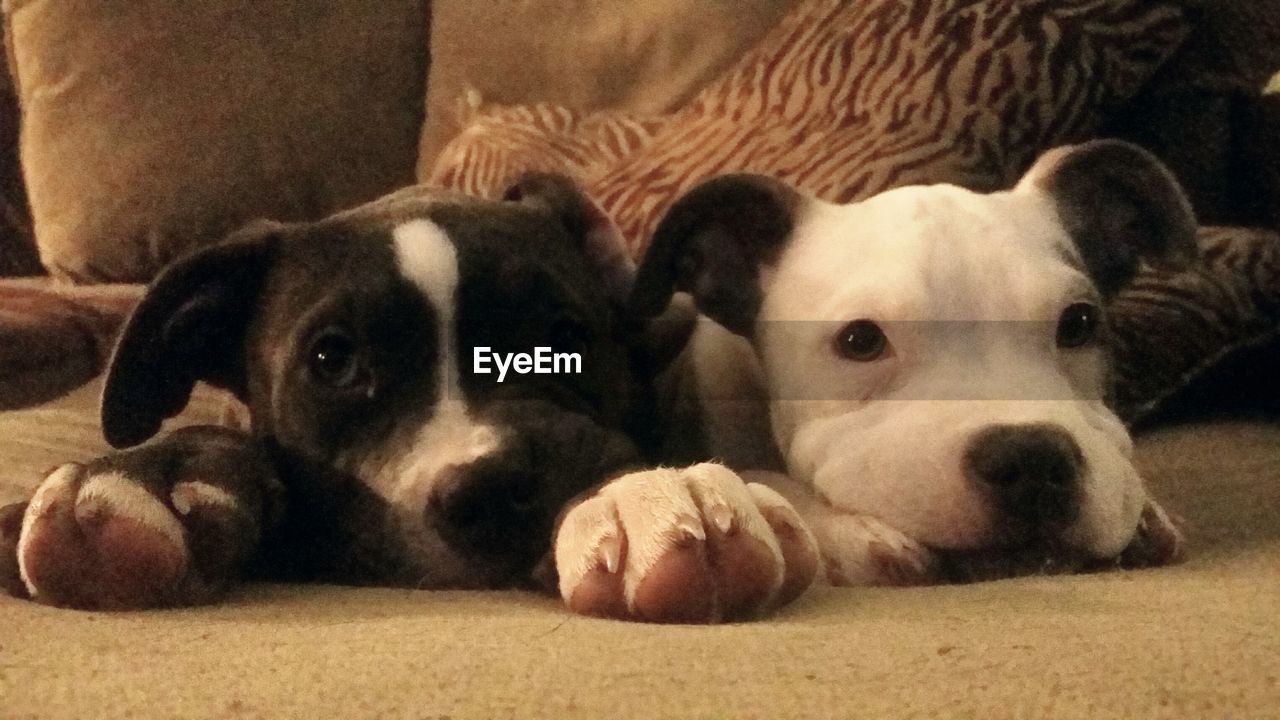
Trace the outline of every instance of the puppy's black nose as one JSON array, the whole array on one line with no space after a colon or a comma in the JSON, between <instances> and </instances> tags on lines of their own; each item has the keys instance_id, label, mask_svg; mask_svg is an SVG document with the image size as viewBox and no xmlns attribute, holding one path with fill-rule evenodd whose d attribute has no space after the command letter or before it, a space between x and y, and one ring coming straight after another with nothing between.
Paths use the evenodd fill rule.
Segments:
<instances>
[{"instance_id":1,"label":"puppy's black nose","mask_svg":"<svg viewBox=\"0 0 1280 720\"><path fill-rule=\"evenodd\" d=\"M993 492L996 502L1005 516L1037 530L1058 529L1074 520L1079 510L1079 481L1084 462L1079 446L1062 427L1046 424L991 426L978 433L971 441L965 455L966 469L972 479Z\"/></svg>"},{"instance_id":2,"label":"puppy's black nose","mask_svg":"<svg viewBox=\"0 0 1280 720\"><path fill-rule=\"evenodd\" d=\"M512 555L524 552L530 534L540 519L537 477L521 468L509 467L504 463L482 463L453 467L440 482L430 497L426 511L428 523L435 527L445 541L462 551L488 555Z\"/></svg>"}]
</instances>

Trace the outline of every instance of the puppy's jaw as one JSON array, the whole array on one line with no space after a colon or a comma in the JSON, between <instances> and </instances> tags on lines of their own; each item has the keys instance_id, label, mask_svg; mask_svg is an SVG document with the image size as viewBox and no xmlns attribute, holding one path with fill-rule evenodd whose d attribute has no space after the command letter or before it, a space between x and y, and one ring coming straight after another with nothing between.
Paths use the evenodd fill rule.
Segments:
<instances>
[{"instance_id":1,"label":"puppy's jaw","mask_svg":"<svg viewBox=\"0 0 1280 720\"><path fill-rule=\"evenodd\" d=\"M960 417L967 408L956 407L947 413L940 404L921 401L911 403L918 411L905 414L902 407L883 410L883 404L873 404L863 409L810 419L800 424L787 451L788 469L792 476L809 481L820 498L838 511L875 517L921 543L940 548L979 547L995 542L998 518L993 506L964 479L959 464L964 439L958 434L945 434L945 424ZM793 411L803 411L804 401L781 403ZM822 411L830 411L830 403L823 403Z\"/></svg>"}]
</instances>

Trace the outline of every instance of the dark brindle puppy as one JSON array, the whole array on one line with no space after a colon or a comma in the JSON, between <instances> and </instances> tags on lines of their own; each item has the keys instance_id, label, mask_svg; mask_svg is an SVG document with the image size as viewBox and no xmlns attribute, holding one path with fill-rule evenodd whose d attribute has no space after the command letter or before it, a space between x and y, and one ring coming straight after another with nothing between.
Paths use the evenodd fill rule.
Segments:
<instances>
[{"instance_id":1,"label":"dark brindle puppy","mask_svg":"<svg viewBox=\"0 0 1280 720\"><path fill-rule=\"evenodd\" d=\"M515 188L507 202L490 202L414 188L316 223L255 225L172 266L152 285L122 335L106 381L101 412L105 436L117 448L143 443L184 407L197 380L227 389L247 406L250 431L198 426L84 465L67 464L50 473L28 504L8 508L0 519L11 589L47 603L90 608L135 608L209 601L242 575L459 589L522 586L556 568L561 595L578 612L660 621L736 618L791 599L807 586L817 569L814 543L786 501L716 465L624 474L653 464L659 441L649 387L669 348L679 349L684 334L629 320L622 311L634 272L609 221L565 180L534 176ZM520 372L540 368L500 361L541 347L579 359L578 372Z\"/></svg>"}]
</instances>

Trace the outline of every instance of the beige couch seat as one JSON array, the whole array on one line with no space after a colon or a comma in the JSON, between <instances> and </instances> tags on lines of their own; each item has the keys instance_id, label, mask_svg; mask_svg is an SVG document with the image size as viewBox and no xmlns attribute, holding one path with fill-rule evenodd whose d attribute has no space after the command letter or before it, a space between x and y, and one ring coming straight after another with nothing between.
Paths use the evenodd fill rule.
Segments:
<instances>
[{"instance_id":1,"label":"beige couch seat","mask_svg":"<svg viewBox=\"0 0 1280 720\"><path fill-rule=\"evenodd\" d=\"M1156 493L1186 520L1191 556L1180 566L1156 570L1010 580L962 586L909 589L816 589L774 618L724 627L659 627L571 617L551 598L516 592L470 593L253 584L236 591L227 603L205 608L117 614L64 611L0 597L0 718L124 718L128 717L647 718L925 717L1266 718L1280 711L1280 426L1226 422L1160 430L1140 439L1137 455ZM103 448L96 427L96 385L35 410L0 414L0 498L19 496L53 463L86 457ZM212 418L220 406L202 396L184 419Z\"/></svg>"}]
</instances>

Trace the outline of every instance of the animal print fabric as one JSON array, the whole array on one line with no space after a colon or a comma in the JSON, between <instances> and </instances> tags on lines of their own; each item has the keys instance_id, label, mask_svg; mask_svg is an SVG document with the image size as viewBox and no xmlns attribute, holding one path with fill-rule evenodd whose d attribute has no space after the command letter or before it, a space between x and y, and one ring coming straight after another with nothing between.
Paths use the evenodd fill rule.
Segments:
<instances>
[{"instance_id":1,"label":"animal print fabric","mask_svg":"<svg viewBox=\"0 0 1280 720\"><path fill-rule=\"evenodd\" d=\"M1116 297L1108 311L1115 352L1116 390L1115 405L1120 416L1130 422L1141 422L1156 416L1178 391L1214 368L1228 364L1239 354L1268 347L1280 348L1280 233L1260 229L1205 227L1198 234L1203 262L1187 270L1173 271L1146 268ZM1264 378L1275 375L1275 367L1255 368ZM1235 383L1249 385L1248 372Z\"/></svg>"},{"instance_id":2,"label":"animal print fabric","mask_svg":"<svg viewBox=\"0 0 1280 720\"><path fill-rule=\"evenodd\" d=\"M442 151L426 182L494 198L524 170L554 170L573 175L618 223L634 254L640 256L658 220L676 197L702 181L719 174L745 171L773 175L831 201L848 202L900 185L946 181L988 191L1012 183L1043 149L1090 136L1104 108L1135 93L1182 40L1187 28L1179 12L1165 3L1127 0L802 0L752 52L675 114L640 119L619 114L582 115L553 105L487 109L474 97L461 103L468 121L460 135Z\"/></svg>"}]
</instances>

